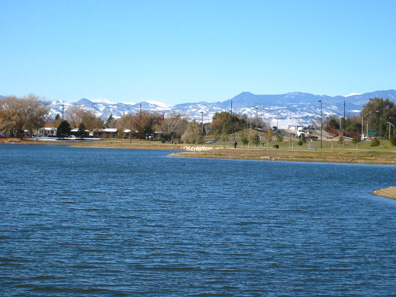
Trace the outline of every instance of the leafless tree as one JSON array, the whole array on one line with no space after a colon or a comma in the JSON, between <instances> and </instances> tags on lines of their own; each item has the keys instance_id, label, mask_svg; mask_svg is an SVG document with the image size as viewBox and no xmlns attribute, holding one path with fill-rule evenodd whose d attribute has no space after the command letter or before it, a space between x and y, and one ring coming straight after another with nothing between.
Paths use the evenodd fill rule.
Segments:
<instances>
[{"instance_id":1,"label":"leafless tree","mask_svg":"<svg viewBox=\"0 0 396 297\"><path fill-rule=\"evenodd\" d=\"M95 129L96 128L102 128L104 124L102 120L98 117L97 117L93 111L89 110L87 110L81 106L72 106L67 109L66 114L66 120L69 122L70 126L74 128L78 127L82 123L84 124L85 128L91 131Z\"/></svg>"},{"instance_id":2,"label":"leafless tree","mask_svg":"<svg viewBox=\"0 0 396 297\"><path fill-rule=\"evenodd\" d=\"M188 125L188 121L180 114L175 112L172 112L169 116L165 117L161 122L159 126L159 128L169 140L180 137L186 130Z\"/></svg>"},{"instance_id":3,"label":"leafless tree","mask_svg":"<svg viewBox=\"0 0 396 297\"><path fill-rule=\"evenodd\" d=\"M9 96L0 101L0 120L2 128L8 130L10 134L17 133L22 139L24 135L24 130L29 130L30 134L33 134L33 131L43 126L46 118L49 112L49 110L46 102L42 101L31 93L30 95L20 98L13 96Z\"/></svg>"}]
</instances>

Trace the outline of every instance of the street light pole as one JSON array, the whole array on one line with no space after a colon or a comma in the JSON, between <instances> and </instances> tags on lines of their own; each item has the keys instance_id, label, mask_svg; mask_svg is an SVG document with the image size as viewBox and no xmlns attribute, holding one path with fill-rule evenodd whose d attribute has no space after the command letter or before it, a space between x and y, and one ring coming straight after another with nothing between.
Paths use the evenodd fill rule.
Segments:
<instances>
[{"instance_id":1,"label":"street light pole","mask_svg":"<svg viewBox=\"0 0 396 297\"><path fill-rule=\"evenodd\" d=\"M371 111L366 114L367 115L362 116L362 120L361 135L361 140L365 139L364 138L364 118L370 114L371 114ZM368 122L367 125L368 127ZM368 131L367 132L368 134Z\"/></svg>"},{"instance_id":2,"label":"street light pole","mask_svg":"<svg viewBox=\"0 0 396 297\"><path fill-rule=\"evenodd\" d=\"M322 133L322 100L317 101L321 103L321 123L320 127L321 131L321 150L323 146L322 143L322 138L323 140Z\"/></svg>"},{"instance_id":3,"label":"street light pole","mask_svg":"<svg viewBox=\"0 0 396 297\"><path fill-rule=\"evenodd\" d=\"M278 122L279 118L279 114L280 115L282 111L279 111L277 114L277 130L279 130Z\"/></svg>"},{"instance_id":4,"label":"street light pole","mask_svg":"<svg viewBox=\"0 0 396 297\"><path fill-rule=\"evenodd\" d=\"M369 130L369 125L368 118L366 123L367 125L367 138L368 140Z\"/></svg>"},{"instance_id":5,"label":"street light pole","mask_svg":"<svg viewBox=\"0 0 396 297\"><path fill-rule=\"evenodd\" d=\"M394 129L394 125L390 122L386 122L389 124L389 136L388 137L390 141L390 139L391 131L390 133L391 129L391 125Z\"/></svg>"}]
</instances>

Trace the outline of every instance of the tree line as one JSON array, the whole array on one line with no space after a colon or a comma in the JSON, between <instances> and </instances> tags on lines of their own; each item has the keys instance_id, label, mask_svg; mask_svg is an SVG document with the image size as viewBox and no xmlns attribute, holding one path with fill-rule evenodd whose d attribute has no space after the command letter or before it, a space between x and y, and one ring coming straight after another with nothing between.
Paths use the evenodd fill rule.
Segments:
<instances>
[{"instance_id":1,"label":"tree line","mask_svg":"<svg viewBox=\"0 0 396 297\"><path fill-rule=\"evenodd\" d=\"M78 128L78 136L85 136L87 130L92 131L96 129L111 128L117 128L120 138L124 138L124 132L127 128L135 138L144 139L156 132L161 140L166 141L180 140L186 143L201 143L205 135L211 134L215 140L227 141L229 136L238 133L241 140L245 142L259 143L258 134L253 134L246 132L250 128L259 131L266 131L266 138L271 139L274 132L268 123L258 116L251 118L244 114L240 115L226 111L218 112L213 116L210 123L191 121L181 114L173 112L167 115L164 113L141 110L134 114L125 114L116 120L111 114L105 122L91 110L87 110L80 106L70 106L62 117L58 113L55 118L49 118L49 103L31 94L21 98L10 96L0 99L0 132L13 137L24 137L25 130L32 136L37 129L44 127L58 127L58 137L65 137L69 135L72 128ZM371 98L363 107L359 114L349 115L345 118L332 115L322 120L324 129L335 136L350 137L357 141L361 141L361 134L367 135L369 131L376 131L376 136L382 138L388 138L395 133L394 128L396 121L396 106L394 102L388 99L378 98ZM322 119L318 118L310 123L319 128Z\"/></svg>"},{"instance_id":2,"label":"tree line","mask_svg":"<svg viewBox=\"0 0 396 297\"><path fill-rule=\"evenodd\" d=\"M357 114L351 114L346 118L333 115L326 118L324 128L336 136L340 135L353 138L355 142L360 142L363 134L366 138L370 132L374 133L373 137L378 137L382 139L388 139L395 134L394 126L396 123L396 103L388 99L378 98L370 98L368 102L363 107L361 111Z\"/></svg>"}]
</instances>

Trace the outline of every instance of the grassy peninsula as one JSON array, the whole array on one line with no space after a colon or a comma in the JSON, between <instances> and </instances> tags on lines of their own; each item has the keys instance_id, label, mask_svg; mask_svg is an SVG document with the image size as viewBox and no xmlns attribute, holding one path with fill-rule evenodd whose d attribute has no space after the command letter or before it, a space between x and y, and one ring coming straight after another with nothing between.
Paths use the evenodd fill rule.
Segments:
<instances>
[{"instance_id":1,"label":"grassy peninsula","mask_svg":"<svg viewBox=\"0 0 396 297\"><path fill-rule=\"evenodd\" d=\"M382 140L380 146L371 147L371 141L365 141L358 144L348 143L342 144L330 141L322 141L322 147L320 141L308 142L300 146L296 141L273 142L263 143L257 146L253 145L243 145L239 143L235 149L233 145L233 140L199 144L162 143L158 141L118 139L105 139L98 141L46 142L35 141L34 139L27 139L23 140L15 139L1 139L0 143L19 144L34 144L69 145L75 147L98 148L139 149L148 149L182 151L169 154L174 157L236 159L271 161L284 161L317 162L346 163L361 164L396 165L396 147L386 140Z\"/></svg>"}]
</instances>

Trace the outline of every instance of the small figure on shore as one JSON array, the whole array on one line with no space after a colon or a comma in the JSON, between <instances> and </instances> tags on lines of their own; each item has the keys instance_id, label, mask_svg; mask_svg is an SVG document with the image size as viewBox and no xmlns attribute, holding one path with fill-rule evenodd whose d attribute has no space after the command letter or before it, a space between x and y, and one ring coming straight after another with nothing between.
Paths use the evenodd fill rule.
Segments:
<instances>
[{"instance_id":1,"label":"small figure on shore","mask_svg":"<svg viewBox=\"0 0 396 297\"><path fill-rule=\"evenodd\" d=\"M237 145L237 141L235 139L234 144L234 149L236 149Z\"/></svg>"}]
</instances>

